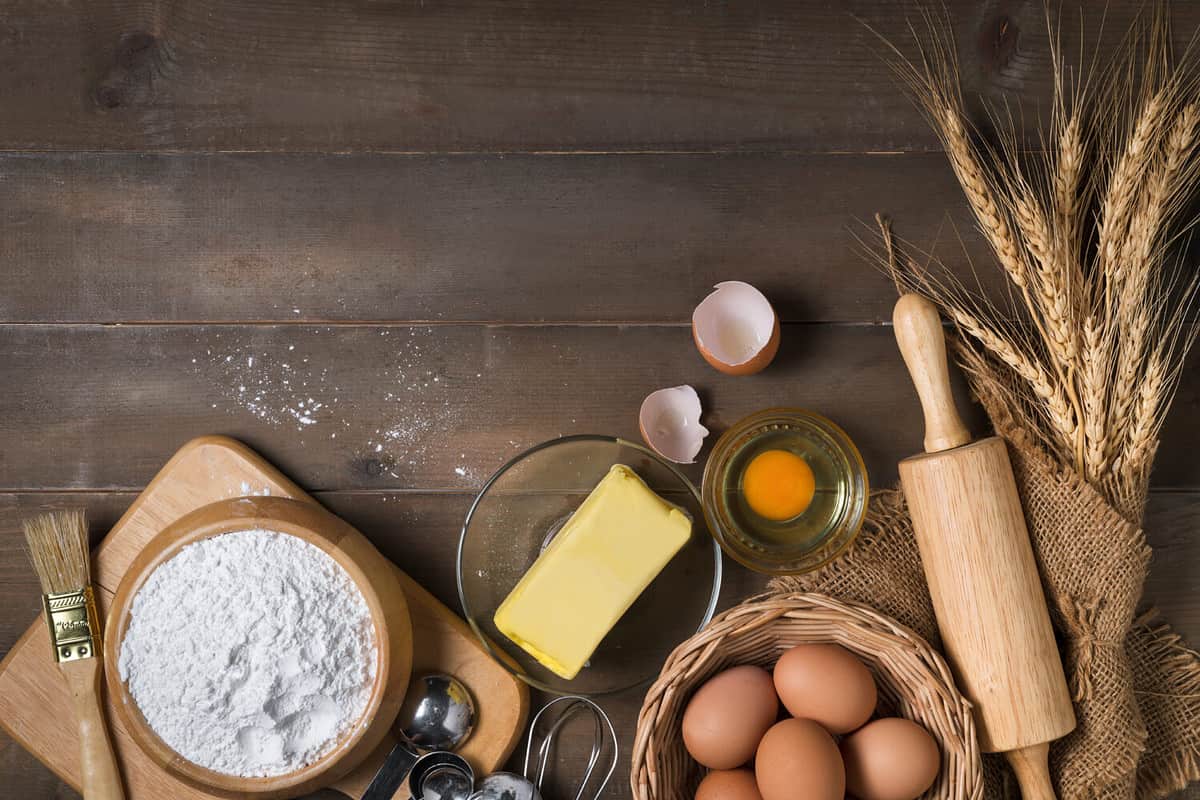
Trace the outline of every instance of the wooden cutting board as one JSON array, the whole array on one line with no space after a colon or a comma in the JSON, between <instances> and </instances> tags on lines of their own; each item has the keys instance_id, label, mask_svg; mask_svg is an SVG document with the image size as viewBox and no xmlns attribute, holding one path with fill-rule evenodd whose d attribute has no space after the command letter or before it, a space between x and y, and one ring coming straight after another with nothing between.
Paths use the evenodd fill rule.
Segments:
<instances>
[{"instance_id":1,"label":"wooden cutting board","mask_svg":"<svg viewBox=\"0 0 1200 800\"><path fill-rule=\"evenodd\" d=\"M93 554L93 579L103 616L124 573L140 549L166 525L194 509L218 500L251 494L267 494L317 503L251 449L229 438L211 436L192 440L174 455L111 530ZM396 567L395 574L406 592L414 634L414 676L430 671L456 675L472 692L478 704L478 727L461 751L480 774L493 771L505 761L523 735L528 713L528 688L490 658L467 624ZM65 687L58 670L52 669L47 628L40 617L33 623L0 664L0 726L71 786L80 787L76 726ZM190 800L215 797L178 781L144 755L120 725L110 706L108 715L130 800ZM361 766L333 785L351 798L359 798L395 741L389 737Z\"/></svg>"}]
</instances>

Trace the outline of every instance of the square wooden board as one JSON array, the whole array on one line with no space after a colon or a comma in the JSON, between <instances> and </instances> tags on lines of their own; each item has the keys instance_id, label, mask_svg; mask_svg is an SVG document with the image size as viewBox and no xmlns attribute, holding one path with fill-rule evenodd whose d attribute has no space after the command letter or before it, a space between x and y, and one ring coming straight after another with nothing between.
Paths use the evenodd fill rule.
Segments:
<instances>
[{"instance_id":1,"label":"square wooden board","mask_svg":"<svg viewBox=\"0 0 1200 800\"><path fill-rule=\"evenodd\" d=\"M142 492L93 553L93 578L102 616L135 554L165 526L194 509L219 500L251 494L267 494L316 503L311 497L250 449L233 439L213 436L194 439L180 449ZM460 752L484 775L503 764L524 733L529 701L527 687L491 658L466 623L396 567L396 575L406 592L414 634L414 673L443 672L457 676L472 692L478 704L477 729ZM0 726L75 789L80 788L76 726L66 689L57 669L52 669L48 633L41 617L34 621L0 665ZM126 733L110 707L108 717L130 800L165 798L184 800L215 797L183 783L153 764ZM365 762L332 787L358 799L395 741L390 737Z\"/></svg>"}]
</instances>

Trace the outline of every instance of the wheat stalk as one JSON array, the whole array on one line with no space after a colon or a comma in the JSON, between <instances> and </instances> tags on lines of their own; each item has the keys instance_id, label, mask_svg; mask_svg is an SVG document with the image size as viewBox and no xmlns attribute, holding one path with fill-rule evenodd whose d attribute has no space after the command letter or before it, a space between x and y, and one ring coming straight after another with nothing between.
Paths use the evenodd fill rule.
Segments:
<instances>
[{"instance_id":1,"label":"wheat stalk","mask_svg":"<svg viewBox=\"0 0 1200 800\"><path fill-rule=\"evenodd\" d=\"M1168 394L1169 371L1159 349L1151 355L1137 393L1137 401L1131 409L1132 421L1128 427L1128 443L1116 455L1111 474L1106 477L1105 483L1118 508L1124 509L1129 513L1143 502L1149 478L1151 464L1158 447L1158 436L1162 421L1161 406Z\"/></svg>"},{"instance_id":2,"label":"wheat stalk","mask_svg":"<svg viewBox=\"0 0 1200 800\"><path fill-rule=\"evenodd\" d=\"M1030 399L1027 393L1020 390L1019 385L1022 379L1011 372L1005 372L1005 367L986 349L977 345L973 346L966 340L958 338L951 340L955 356L963 370L973 379L973 383L980 391L978 396L994 419L1001 417L1009 424L1016 425L1035 436L1050 452L1056 452L1057 444L1055 440L1048 441L1041 435L1044 412L1041 404ZM996 375L1007 375L1008 379L997 382Z\"/></svg>"},{"instance_id":3,"label":"wheat stalk","mask_svg":"<svg viewBox=\"0 0 1200 800\"><path fill-rule=\"evenodd\" d=\"M1064 255L1055 243L1050 221L1031 191L1025 186L1011 199L1014 216L1030 251L1035 268L1032 272L1032 294L1044 323L1051 353L1063 371L1073 371L1078 353L1076 327L1073 320L1070 281Z\"/></svg>"},{"instance_id":4,"label":"wheat stalk","mask_svg":"<svg viewBox=\"0 0 1200 800\"><path fill-rule=\"evenodd\" d=\"M1123 253L1123 277L1114 312L1121 334L1116 349L1116 372L1108 426L1111 438L1110 448L1126 447L1126 432L1136 427L1130 416L1135 403L1142 405L1140 398L1147 384L1161 386L1150 381L1153 354L1146 353L1154 310L1158 302L1154 279L1157 251L1164 234L1164 221L1173 213L1172 201L1179 180L1187 168L1187 159L1192 150L1200 117L1195 104L1189 103L1180 110L1166 135L1160 155L1149 170L1142 196L1133 215Z\"/></svg>"},{"instance_id":5,"label":"wheat stalk","mask_svg":"<svg viewBox=\"0 0 1200 800\"><path fill-rule=\"evenodd\" d=\"M1152 141L1160 126L1167 107L1167 99L1160 91L1149 99L1142 108L1124 151L1114 167L1100 215L1098 250L1100 254L1108 299L1119 288L1124 276L1123 245L1138 194L1138 183L1152 154Z\"/></svg>"},{"instance_id":6,"label":"wheat stalk","mask_svg":"<svg viewBox=\"0 0 1200 800\"><path fill-rule=\"evenodd\" d=\"M1150 312L1144 305L1137 308L1121 331L1116 350L1116 364L1112 382L1112 396L1109 406L1106 430L1109 437L1107 458L1110 462L1118 456L1116 448L1124 442L1125 431L1135 396L1140 391L1139 381L1146 358L1145 353L1150 324Z\"/></svg>"},{"instance_id":7,"label":"wheat stalk","mask_svg":"<svg viewBox=\"0 0 1200 800\"><path fill-rule=\"evenodd\" d=\"M1060 231L1073 240L1072 232L1078 227L1080 198L1078 194L1083 166L1084 148L1079 115L1073 115L1063 127L1058 142L1057 158L1053 178L1056 224Z\"/></svg>"},{"instance_id":8,"label":"wheat stalk","mask_svg":"<svg viewBox=\"0 0 1200 800\"><path fill-rule=\"evenodd\" d=\"M1078 114L1074 114L1061 128L1055 162L1052 170L1053 214L1051 225L1058 257L1064 271L1068 289L1069 302L1074 305L1080 301L1079 295L1084 285L1084 277L1080 258L1084 199L1079 193L1086 188L1082 183L1085 155L1085 146L1081 129L1082 124Z\"/></svg>"},{"instance_id":9,"label":"wheat stalk","mask_svg":"<svg viewBox=\"0 0 1200 800\"><path fill-rule=\"evenodd\" d=\"M1020 249L1009 225L1007 215L998 204L962 122L961 111L948 104L940 109L942 128L950 161L981 229L992 247L1000 263L1015 286L1024 288L1026 284L1025 265Z\"/></svg>"},{"instance_id":10,"label":"wheat stalk","mask_svg":"<svg viewBox=\"0 0 1200 800\"><path fill-rule=\"evenodd\" d=\"M1152 353L1137 391L1137 401L1132 410L1132 421L1129 427L1129 440L1124 449L1124 458L1130 468L1144 467L1150 460L1157 443L1157 438L1162 419L1159 410L1168 382L1168 368L1164 360L1164 351L1160 348Z\"/></svg>"},{"instance_id":11,"label":"wheat stalk","mask_svg":"<svg viewBox=\"0 0 1200 800\"><path fill-rule=\"evenodd\" d=\"M1107 410L1106 389L1108 385L1109 359L1108 354L1109 342L1106 341L1099 322L1094 316L1089 315L1084 321L1083 330L1082 387L1084 414L1085 452L1084 460L1086 477L1093 483L1100 481L1108 466L1109 444L1106 435Z\"/></svg>"},{"instance_id":12,"label":"wheat stalk","mask_svg":"<svg viewBox=\"0 0 1200 800\"><path fill-rule=\"evenodd\" d=\"M1068 80L1048 12L1054 75L1053 117L1045 155L1031 159L1012 115L990 115L1000 138L996 148L983 144L966 118L951 37L943 29L930 47L922 44L920 65L904 61L896 67L933 124L982 234L1012 286L1016 315L967 294L935 259L911 268L900 282L936 299L959 330L978 344L959 353L996 406L1087 479L1130 517L1138 514L1163 421L1195 329L1185 328L1185 310L1197 294L1196 280L1179 293L1165 267L1196 177L1200 177L1200 105L1194 81L1170 65L1168 28L1163 17L1128 37L1106 80ZM1135 51L1144 46L1141 68Z\"/></svg>"},{"instance_id":13,"label":"wheat stalk","mask_svg":"<svg viewBox=\"0 0 1200 800\"><path fill-rule=\"evenodd\" d=\"M943 301L943 308L954 323L1027 382L1037 397L1045 403L1045 414L1055 430L1068 442L1074 442L1077 429L1077 418L1064 389L1045 368L1027 356L1012 340L955 303Z\"/></svg>"},{"instance_id":14,"label":"wheat stalk","mask_svg":"<svg viewBox=\"0 0 1200 800\"><path fill-rule=\"evenodd\" d=\"M1139 278L1151 269L1156 244L1162 233L1162 222L1171 211L1170 202L1178 181L1186 169L1188 157L1194 147L1200 113L1195 103L1189 103L1182 108L1168 132L1160 155L1149 172L1142 195L1132 216L1127 237L1122 250L1123 271L1135 278Z\"/></svg>"}]
</instances>

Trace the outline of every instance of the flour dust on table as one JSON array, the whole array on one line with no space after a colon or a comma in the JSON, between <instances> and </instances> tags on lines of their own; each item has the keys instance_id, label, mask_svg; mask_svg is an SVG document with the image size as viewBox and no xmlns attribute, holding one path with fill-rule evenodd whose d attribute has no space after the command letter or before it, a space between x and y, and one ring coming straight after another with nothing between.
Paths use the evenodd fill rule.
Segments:
<instances>
[{"instance_id":1,"label":"flour dust on table","mask_svg":"<svg viewBox=\"0 0 1200 800\"><path fill-rule=\"evenodd\" d=\"M366 601L345 570L326 552L294 536L265 530L243 530L191 543L155 570L133 600L129 625L120 648L119 673L150 727L169 746L191 762L221 773L246 777L288 774L311 764L330 751L361 718L369 702L378 660L373 624Z\"/></svg>"},{"instance_id":2,"label":"flour dust on table","mask_svg":"<svg viewBox=\"0 0 1200 800\"><path fill-rule=\"evenodd\" d=\"M482 380L483 372L448 369L434 354L433 329L419 326L379 330L379 357L366 380L350 362L308 344L313 337L336 337L338 328L297 327L291 340L262 340L219 331L211 334L191 361L191 366L220 396L212 406L230 413L246 413L267 426L294 430L298 442L324 437L355 449L368 475L401 479L427 468L438 447L442 432L460 425L465 414L463 382ZM462 462L449 468L446 476L454 485L476 487L481 483L480 471L461 454ZM363 406L382 409L382 413L369 415L370 425L363 423L359 412Z\"/></svg>"}]
</instances>

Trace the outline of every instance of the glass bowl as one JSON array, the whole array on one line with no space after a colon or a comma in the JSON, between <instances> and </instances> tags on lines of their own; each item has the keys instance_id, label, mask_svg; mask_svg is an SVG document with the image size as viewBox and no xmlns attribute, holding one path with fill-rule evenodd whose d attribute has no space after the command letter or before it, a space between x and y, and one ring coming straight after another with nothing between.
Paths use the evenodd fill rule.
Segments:
<instances>
[{"instance_id":1,"label":"glass bowl","mask_svg":"<svg viewBox=\"0 0 1200 800\"><path fill-rule=\"evenodd\" d=\"M805 573L820 568L844 552L858 534L866 512L869 489L866 468L855 445L841 428L818 413L801 409L778 408L762 411L737 422L719 438L710 456L703 477L703 509L714 536L729 556L754 571L779 575ZM804 459L812 470L816 487L811 504L800 514L788 520L769 520L756 514L745 501L740 480L747 465L761 452L776 449L788 450Z\"/></svg>"},{"instance_id":2,"label":"glass bowl","mask_svg":"<svg viewBox=\"0 0 1200 800\"><path fill-rule=\"evenodd\" d=\"M639 444L608 436L582 435L554 439L536 446L512 459L485 483L466 516L460 539L457 563L458 588L465 617L489 652L514 674L536 688L558 694L602 695L630 689L656 677L669 652L709 622L716 607L722 574L721 551L707 531L698 489L673 465ZM584 669L570 682L552 673L498 631L493 620L496 610L568 518L614 465L620 463L632 468L651 489L686 512L693 520L691 538L605 637Z\"/></svg>"}]
</instances>

